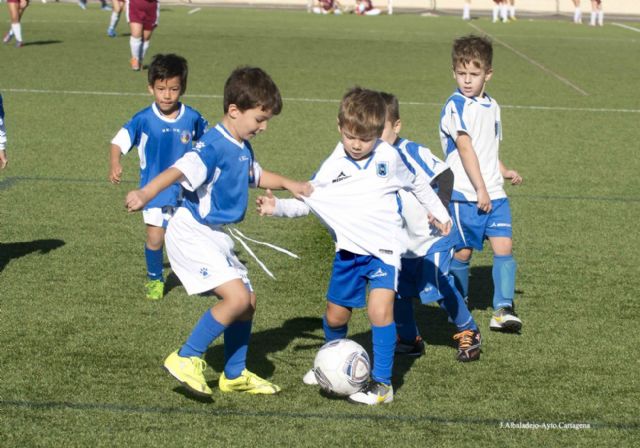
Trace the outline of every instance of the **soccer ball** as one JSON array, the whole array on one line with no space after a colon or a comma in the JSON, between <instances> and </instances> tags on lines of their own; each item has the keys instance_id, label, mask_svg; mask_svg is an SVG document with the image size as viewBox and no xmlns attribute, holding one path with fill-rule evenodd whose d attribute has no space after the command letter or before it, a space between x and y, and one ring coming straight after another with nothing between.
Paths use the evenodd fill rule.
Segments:
<instances>
[{"instance_id":1,"label":"soccer ball","mask_svg":"<svg viewBox=\"0 0 640 448\"><path fill-rule=\"evenodd\" d=\"M370 370L370 362L368 354L362 346L350 339L339 339L328 342L319 349L314 361L314 372L319 385L326 392L339 396L348 396L361 390L369 380Z\"/></svg>"}]
</instances>

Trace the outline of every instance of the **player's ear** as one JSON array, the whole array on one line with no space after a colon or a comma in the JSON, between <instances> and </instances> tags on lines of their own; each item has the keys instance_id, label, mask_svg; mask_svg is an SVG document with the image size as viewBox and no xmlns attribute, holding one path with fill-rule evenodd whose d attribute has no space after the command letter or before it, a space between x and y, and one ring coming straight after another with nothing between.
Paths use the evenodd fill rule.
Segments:
<instances>
[{"instance_id":1,"label":"player's ear","mask_svg":"<svg viewBox=\"0 0 640 448\"><path fill-rule=\"evenodd\" d=\"M398 119L393 125L393 130L395 134L400 134L401 128L402 128L402 124L400 119Z\"/></svg>"},{"instance_id":2,"label":"player's ear","mask_svg":"<svg viewBox=\"0 0 640 448\"><path fill-rule=\"evenodd\" d=\"M340 133L342 132L341 129L339 120L337 117L336 121L339 134Z\"/></svg>"},{"instance_id":3,"label":"player's ear","mask_svg":"<svg viewBox=\"0 0 640 448\"><path fill-rule=\"evenodd\" d=\"M487 82L491 79L493 72L492 68L488 68L485 74L485 82Z\"/></svg>"},{"instance_id":4,"label":"player's ear","mask_svg":"<svg viewBox=\"0 0 640 448\"><path fill-rule=\"evenodd\" d=\"M227 114L230 118L234 119L238 117L241 111L240 110L237 105L232 103L231 105L230 103L227 109Z\"/></svg>"},{"instance_id":5,"label":"player's ear","mask_svg":"<svg viewBox=\"0 0 640 448\"><path fill-rule=\"evenodd\" d=\"M154 95L153 85L152 87L152 85L148 85L148 90L150 94Z\"/></svg>"}]
</instances>

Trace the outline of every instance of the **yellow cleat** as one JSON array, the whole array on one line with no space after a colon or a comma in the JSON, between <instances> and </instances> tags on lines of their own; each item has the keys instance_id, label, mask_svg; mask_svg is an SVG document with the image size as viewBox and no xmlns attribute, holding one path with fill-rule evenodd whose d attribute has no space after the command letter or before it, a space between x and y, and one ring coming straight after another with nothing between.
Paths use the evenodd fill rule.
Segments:
<instances>
[{"instance_id":1,"label":"yellow cleat","mask_svg":"<svg viewBox=\"0 0 640 448\"><path fill-rule=\"evenodd\" d=\"M145 284L146 296L147 300L159 300L163 298L164 294L164 282L160 280L150 280Z\"/></svg>"},{"instance_id":2,"label":"yellow cleat","mask_svg":"<svg viewBox=\"0 0 640 448\"><path fill-rule=\"evenodd\" d=\"M177 350L168 356L164 362L164 368L175 378L189 390L196 395L208 397L212 396L212 391L206 383L203 372L206 368L206 364L204 360L198 357L183 357L178 355Z\"/></svg>"},{"instance_id":3,"label":"yellow cleat","mask_svg":"<svg viewBox=\"0 0 640 448\"><path fill-rule=\"evenodd\" d=\"M275 394L281 391L280 387L244 369L239 377L232 379L227 379L223 372L219 380L219 387L222 392L245 392L251 394Z\"/></svg>"}]
</instances>

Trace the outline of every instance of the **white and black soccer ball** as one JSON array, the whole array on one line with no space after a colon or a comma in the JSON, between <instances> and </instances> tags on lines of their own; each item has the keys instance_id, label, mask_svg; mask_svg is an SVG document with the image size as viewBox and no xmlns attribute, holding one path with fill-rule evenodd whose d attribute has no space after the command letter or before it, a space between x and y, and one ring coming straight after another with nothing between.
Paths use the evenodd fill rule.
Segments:
<instances>
[{"instance_id":1,"label":"white and black soccer ball","mask_svg":"<svg viewBox=\"0 0 640 448\"><path fill-rule=\"evenodd\" d=\"M340 396L348 396L361 390L368 382L370 375L370 361L366 350L359 344L349 339L339 339L328 342L319 349L314 361L314 372L319 385L324 390L329 393Z\"/></svg>"}]
</instances>

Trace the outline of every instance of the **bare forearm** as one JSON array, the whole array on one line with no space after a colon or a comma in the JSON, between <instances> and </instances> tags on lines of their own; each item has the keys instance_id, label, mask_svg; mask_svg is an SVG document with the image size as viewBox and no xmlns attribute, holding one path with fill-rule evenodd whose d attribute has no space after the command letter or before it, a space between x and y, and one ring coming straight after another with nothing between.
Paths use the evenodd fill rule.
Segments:
<instances>
[{"instance_id":1,"label":"bare forearm","mask_svg":"<svg viewBox=\"0 0 640 448\"><path fill-rule=\"evenodd\" d=\"M174 183L182 181L184 178L182 171L174 167L171 167L161 173L141 189L145 196L150 200L162 191Z\"/></svg>"}]
</instances>

